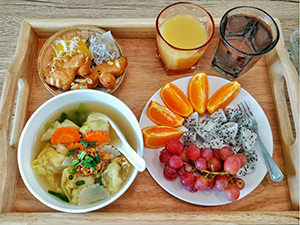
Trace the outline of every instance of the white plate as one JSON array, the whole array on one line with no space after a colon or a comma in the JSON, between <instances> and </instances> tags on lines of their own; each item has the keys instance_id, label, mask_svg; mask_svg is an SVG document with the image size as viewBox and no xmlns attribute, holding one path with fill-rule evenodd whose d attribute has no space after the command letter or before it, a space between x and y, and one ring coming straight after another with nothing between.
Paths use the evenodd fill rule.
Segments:
<instances>
[{"instance_id":1,"label":"white plate","mask_svg":"<svg viewBox=\"0 0 300 225\"><path fill-rule=\"evenodd\" d=\"M186 190L181 184L178 177L175 181L169 181L164 178L163 173L164 165L159 160L159 155L162 148L154 149L150 149L144 146L144 158L146 161L148 171L158 184L168 192L174 196L184 201L198 205L209 206L214 206L232 203L226 199L224 192L218 192L216 189L210 190L199 191L195 193L192 193ZM258 132L270 155L273 153L273 139L270 125L264 112L255 99L246 91L242 88L236 98L232 101L228 107L233 108L237 108L237 103L244 101L248 103L258 123ZM255 147L258 157L254 173L241 177L245 182L245 187L241 191L239 199L243 198L254 190L260 183L266 174L267 170L261 153L259 147L258 143L256 143ZM164 104L160 96L160 88L150 99L145 106L141 115L139 123L140 123L141 128L157 125L147 117L147 109L150 101L152 100L164 105ZM215 76L208 76L209 86L209 97L229 81ZM188 85L192 76L188 76L171 82L181 89L187 96ZM183 127L178 128L182 129Z\"/></svg>"}]
</instances>

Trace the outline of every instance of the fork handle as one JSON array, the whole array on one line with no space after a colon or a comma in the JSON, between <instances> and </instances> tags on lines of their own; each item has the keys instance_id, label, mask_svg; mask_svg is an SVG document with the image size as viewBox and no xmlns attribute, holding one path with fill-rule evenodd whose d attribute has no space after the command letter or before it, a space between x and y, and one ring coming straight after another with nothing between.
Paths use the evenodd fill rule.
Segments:
<instances>
[{"instance_id":1,"label":"fork handle","mask_svg":"<svg viewBox=\"0 0 300 225\"><path fill-rule=\"evenodd\" d=\"M283 177L283 175L281 171L272 158L269 153L266 149L265 146L262 141L259 135L257 135L258 141L260 145L264 159L266 166L270 176L271 180L275 182L279 182L282 181Z\"/></svg>"}]
</instances>

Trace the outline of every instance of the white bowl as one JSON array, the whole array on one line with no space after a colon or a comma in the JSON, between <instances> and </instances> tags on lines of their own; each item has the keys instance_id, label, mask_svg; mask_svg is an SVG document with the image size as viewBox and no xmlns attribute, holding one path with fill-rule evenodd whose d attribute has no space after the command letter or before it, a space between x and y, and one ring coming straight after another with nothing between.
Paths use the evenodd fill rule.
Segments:
<instances>
[{"instance_id":1,"label":"white bowl","mask_svg":"<svg viewBox=\"0 0 300 225\"><path fill-rule=\"evenodd\" d=\"M79 206L66 203L47 193L47 190L42 187L30 165L35 156L34 153L34 147L36 139L42 127L52 116L70 105L83 102L92 102L96 104L105 105L118 113L114 116L122 117L127 122L134 133L137 145L137 152L141 157L143 154L143 138L139 124L133 112L119 99L109 94L94 90L74 90L76 91L71 91L55 96L46 102L36 110L27 122L22 132L19 143L18 150L18 164L21 176L26 186L29 190L39 201L52 208L60 211L74 213L83 213L99 209L108 205L117 199L129 188L136 176L138 171L134 168L127 181L119 191L108 199L104 201L85 206ZM125 137L127 132L123 131ZM114 121L113 117L110 118Z\"/></svg>"}]
</instances>

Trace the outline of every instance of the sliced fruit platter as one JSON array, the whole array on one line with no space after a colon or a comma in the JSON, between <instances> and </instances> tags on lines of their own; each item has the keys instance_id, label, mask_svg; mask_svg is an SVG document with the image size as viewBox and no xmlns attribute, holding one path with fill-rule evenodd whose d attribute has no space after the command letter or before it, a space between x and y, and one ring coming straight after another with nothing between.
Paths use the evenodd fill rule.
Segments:
<instances>
[{"instance_id":1,"label":"sliced fruit platter","mask_svg":"<svg viewBox=\"0 0 300 225\"><path fill-rule=\"evenodd\" d=\"M193 76L182 78L166 84L152 96L143 110L140 121L145 143L144 157L146 161L148 170L154 179L168 192L178 198L188 202L200 205L220 205L233 202L244 197L254 190L266 174L266 168L256 140L258 135L252 130L251 124L244 114L237 106L238 102L246 101L250 105L263 133L259 133L271 155L273 150L273 144L272 135L269 123L265 114L254 98L242 88L238 82L230 82L219 77L208 76L204 73L199 73Z\"/></svg>"}]
</instances>

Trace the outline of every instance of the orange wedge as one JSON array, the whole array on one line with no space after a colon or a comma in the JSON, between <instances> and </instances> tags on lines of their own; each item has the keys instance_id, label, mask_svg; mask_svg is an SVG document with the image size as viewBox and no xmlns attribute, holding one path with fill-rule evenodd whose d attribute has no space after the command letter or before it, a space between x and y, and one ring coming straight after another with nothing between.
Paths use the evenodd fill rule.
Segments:
<instances>
[{"instance_id":1,"label":"orange wedge","mask_svg":"<svg viewBox=\"0 0 300 225\"><path fill-rule=\"evenodd\" d=\"M196 73L192 78L189 83L188 89L188 93L189 99L193 107L199 114L203 114L205 113L208 99L208 94L209 90L208 79L205 73Z\"/></svg>"},{"instance_id":2,"label":"orange wedge","mask_svg":"<svg viewBox=\"0 0 300 225\"><path fill-rule=\"evenodd\" d=\"M155 123L159 125L161 125L177 127L182 125L184 121L184 118L174 113L166 107L159 104L159 103L152 101L151 101L148 107L147 112L148 117Z\"/></svg>"},{"instance_id":3,"label":"orange wedge","mask_svg":"<svg viewBox=\"0 0 300 225\"><path fill-rule=\"evenodd\" d=\"M143 129L142 130L144 141L145 146L149 148L157 148L165 146L169 140L173 139L177 139L180 138L183 133L183 131L173 127L167 126L150 126L152 127L147 127Z\"/></svg>"},{"instance_id":4,"label":"orange wedge","mask_svg":"<svg viewBox=\"0 0 300 225\"><path fill-rule=\"evenodd\" d=\"M177 86L171 83L167 83L161 90L160 94L163 101L168 108L175 113L181 116L186 117L187 117L193 113L193 108L187 97L185 95Z\"/></svg>"},{"instance_id":5,"label":"orange wedge","mask_svg":"<svg viewBox=\"0 0 300 225\"><path fill-rule=\"evenodd\" d=\"M208 100L207 107L208 112L211 114L216 111L216 110L225 108L226 106L230 104L238 94L241 88L241 84L236 81L234 81L232 82L227 84L221 87L218 91L214 93L212 97Z\"/></svg>"}]
</instances>

